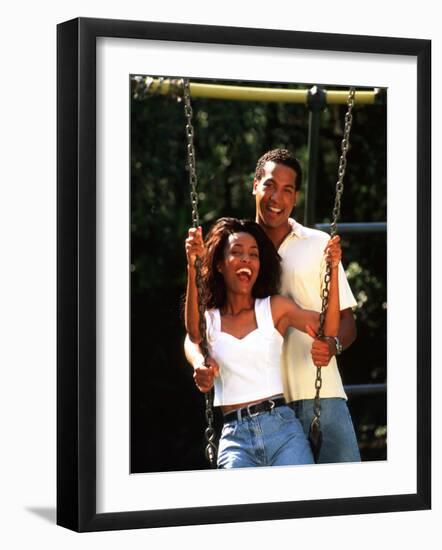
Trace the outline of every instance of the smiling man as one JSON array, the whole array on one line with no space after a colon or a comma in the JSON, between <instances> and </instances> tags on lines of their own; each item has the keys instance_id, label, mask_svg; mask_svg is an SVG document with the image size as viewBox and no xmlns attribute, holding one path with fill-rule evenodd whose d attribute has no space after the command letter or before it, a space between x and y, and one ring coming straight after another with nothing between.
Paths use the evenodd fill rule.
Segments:
<instances>
[{"instance_id":1,"label":"smiling man","mask_svg":"<svg viewBox=\"0 0 442 550\"><path fill-rule=\"evenodd\" d=\"M320 463L359 461L360 456L356 438L335 356L350 346L356 337L356 328L352 310L356 304L341 264L339 274L341 321L339 334L336 339L315 340L313 344L309 336L295 329L290 329L285 339L281 365L286 399L290 401L307 434L314 414L313 410L315 390L316 364L327 365L322 371L321 406L321 424L323 440L319 458ZM281 294L291 297L303 308L321 311L321 293L325 272L324 251L329 235L321 231L305 227L290 217L299 197L302 180L302 171L299 161L286 149L275 149L264 154L257 163L253 187L256 205L256 220L263 228L277 249L282 259L282 279Z\"/></svg>"},{"instance_id":2,"label":"smiling man","mask_svg":"<svg viewBox=\"0 0 442 550\"><path fill-rule=\"evenodd\" d=\"M361 461L353 424L347 406L347 400L335 357L352 344L356 337L356 328L352 310L356 305L341 263L339 269L340 328L338 337L312 341L310 336L291 327L285 335L281 366L285 398L291 404L307 435L314 415L313 411L315 391L316 364L326 367L322 369L321 406L321 426L323 437L318 463L352 462ZM264 230L273 243L282 259L281 294L288 296L304 309L321 311L321 294L325 271L324 250L329 239L329 234L305 227L290 217L297 203L302 181L302 170L299 162L292 153L284 149L275 149L264 154L257 163L253 185L253 193L256 204L256 221ZM209 369L201 369L201 354L197 353L190 342L186 339L186 356L196 369L196 383L201 391L207 391L213 384L213 377L219 367L211 360Z\"/></svg>"}]
</instances>

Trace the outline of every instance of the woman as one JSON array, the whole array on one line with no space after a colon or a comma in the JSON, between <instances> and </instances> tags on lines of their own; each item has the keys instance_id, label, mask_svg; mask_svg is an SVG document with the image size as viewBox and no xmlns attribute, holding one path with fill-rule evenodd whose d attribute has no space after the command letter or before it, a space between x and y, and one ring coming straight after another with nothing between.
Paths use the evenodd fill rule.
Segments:
<instances>
[{"instance_id":1,"label":"woman","mask_svg":"<svg viewBox=\"0 0 442 550\"><path fill-rule=\"evenodd\" d=\"M214 406L220 406L224 415L224 424L219 444L218 467L224 468L314 463L310 447L300 423L289 406L285 405L280 369L280 357L284 335L289 326L316 336L319 324L319 313L304 310L291 300L277 294L281 270L279 257L273 245L259 225L254 222L223 217L214 224L203 243L201 228L189 230L186 246L188 265L188 280L185 311L186 328L190 338L195 343L201 342L196 281L195 259L198 255L203 259L202 274L206 312L207 337L210 354L221 368L217 372L208 360L210 369L200 370L197 385L206 392L214 383L215 391ZM331 275L328 307L324 324L324 335L337 336L339 328L338 266L341 256L339 237L335 237L327 244L326 253L331 264Z\"/></svg>"}]
</instances>

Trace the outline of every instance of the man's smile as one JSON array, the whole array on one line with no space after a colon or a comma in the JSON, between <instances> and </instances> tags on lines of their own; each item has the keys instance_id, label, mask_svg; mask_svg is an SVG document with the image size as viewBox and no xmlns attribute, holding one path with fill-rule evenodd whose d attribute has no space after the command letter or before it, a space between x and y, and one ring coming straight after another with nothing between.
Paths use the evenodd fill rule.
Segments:
<instances>
[{"instance_id":1,"label":"man's smile","mask_svg":"<svg viewBox=\"0 0 442 550\"><path fill-rule=\"evenodd\" d=\"M268 211L269 209L272 213L279 214L284 210L282 208L278 208L270 206L268 206Z\"/></svg>"}]
</instances>

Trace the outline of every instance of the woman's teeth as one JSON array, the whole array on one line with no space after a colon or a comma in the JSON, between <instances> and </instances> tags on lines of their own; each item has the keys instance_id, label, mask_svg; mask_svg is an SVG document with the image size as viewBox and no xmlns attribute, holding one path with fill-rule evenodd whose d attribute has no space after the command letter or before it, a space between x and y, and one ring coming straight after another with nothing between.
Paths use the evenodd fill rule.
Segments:
<instances>
[{"instance_id":1,"label":"woman's teeth","mask_svg":"<svg viewBox=\"0 0 442 550\"><path fill-rule=\"evenodd\" d=\"M249 279L251 278L252 274L251 270L248 268L242 268L238 270L237 269L236 274L241 277L244 276L245 276Z\"/></svg>"}]
</instances>

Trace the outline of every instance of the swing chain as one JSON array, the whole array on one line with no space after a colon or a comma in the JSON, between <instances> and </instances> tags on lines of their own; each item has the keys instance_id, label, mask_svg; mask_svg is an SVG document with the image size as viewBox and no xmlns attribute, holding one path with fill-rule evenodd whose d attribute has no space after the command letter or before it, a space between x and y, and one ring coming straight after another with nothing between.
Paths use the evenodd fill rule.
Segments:
<instances>
[{"instance_id":1,"label":"swing chain","mask_svg":"<svg viewBox=\"0 0 442 550\"><path fill-rule=\"evenodd\" d=\"M338 180L336 186L336 191L335 202L333 210L333 218L331 224L331 238L337 233L337 222L340 216L341 198L344 186L343 182L346 170L347 162L347 155L350 143L349 142L350 133L353 120L353 116L352 111L354 106L355 96L355 89L350 87L347 105L347 111L345 117L345 123L343 137L341 144L341 154L338 169Z\"/></svg>"},{"instance_id":2,"label":"swing chain","mask_svg":"<svg viewBox=\"0 0 442 550\"><path fill-rule=\"evenodd\" d=\"M194 133L192 122L193 111L191 106L190 97L190 88L188 79L183 79L182 83L183 87L184 107L186 122L187 154L189 177L189 181L191 189L190 193L190 197L192 208L192 223L194 228L199 227L200 223L198 208L197 180L195 164ZM215 469L216 463L217 447L215 441L215 436L213 406L213 390L205 393L205 414L207 425L205 432L206 445L205 452L206 457L211 467ZM204 357L205 366L207 366L208 351L208 347L206 331L205 308L203 289L203 283L201 270L202 264L201 258L197 256L195 263L197 293L198 297L199 329L201 340L200 346Z\"/></svg>"},{"instance_id":3,"label":"swing chain","mask_svg":"<svg viewBox=\"0 0 442 550\"><path fill-rule=\"evenodd\" d=\"M190 197L192 208L192 222L194 228L199 227L198 201L197 184L197 180L195 164L194 133L192 122L193 112L190 101L190 97L189 84L187 79L183 79L184 101L184 108L186 120L186 126L185 126L187 142L187 168L189 172L189 181L191 189L190 193Z\"/></svg>"},{"instance_id":4,"label":"swing chain","mask_svg":"<svg viewBox=\"0 0 442 550\"><path fill-rule=\"evenodd\" d=\"M355 88L351 87L349 91L343 138L341 142L341 154L338 169L338 179L336 186L335 200L330 227L330 236L333 237L337 231L337 222L340 216L341 198L344 187L343 182L347 164L347 155L350 144L349 139L353 118L352 111L354 106L355 94ZM327 262L322 293L322 304L320 316L320 324L318 332L318 338L324 337L324 328L325 316L328 305L329 293L329 288L331 276L331 264ZM321 366L317 366L316 370L314 408L314 417L312 423L316 430L320 431L320 416L321 412L320 397L320 391L322 387L322 383Z\"/></svg>"}]
</instances>

